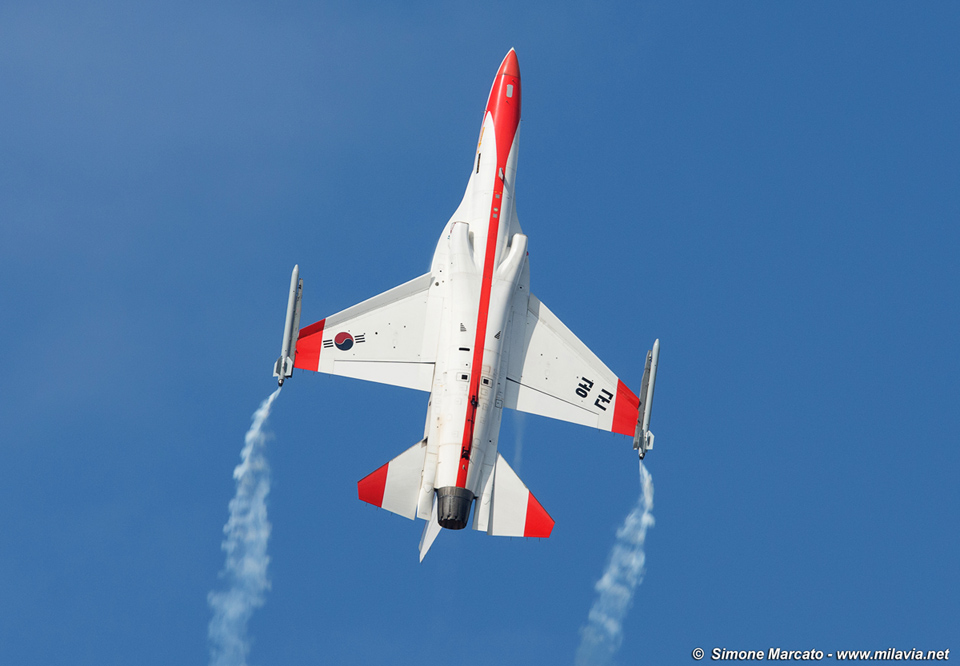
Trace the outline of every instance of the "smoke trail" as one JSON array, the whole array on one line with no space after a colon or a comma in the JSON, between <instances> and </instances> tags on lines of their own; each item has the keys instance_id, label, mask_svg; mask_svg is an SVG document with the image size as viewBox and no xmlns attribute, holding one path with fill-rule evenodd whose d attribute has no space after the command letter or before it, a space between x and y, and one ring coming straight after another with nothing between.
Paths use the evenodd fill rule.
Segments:
<instances>
[{"instance_id":1,"label":"smoke trail","mask_svg":"<svg viewBox=\"0 0 960 666\"><path fill-rule=\"evenodd\" d=\"M583 666L612 663L613 657L622 643L622 623L632 604L634 592L643 579L645 556L643 548L647 531L655 522L652 514L654 489L651 476L641 461L640 472L642 491L636 506L626 518L616 534L617 540L603 575L594 587L598 595L589 613L587 625L581 628L581 641L575 660L576 666Z\"/></svg>"},{"instance_id":2,"label":"smoke trail","mask_svg":"<svg viewBox=\"0 0 960 666\"><path fill-rule=\"evenodd\" d=\"M234 470L233 476L236 480L236 494L229 504L229 518L223 529L225 538L221 545L226 555L225 565L219 576L228 582L226 591L211 591L208 595L208 602L214 613L208 628L211 659L210 666L245 666L250 647L247 635L247 623L255 609L263 605L265 592L271 587L266 573L269 560L266 550L271 528L268 520L265 500L270 488L270 471L265 455L265 444L268 437L263 428L273 403L280 392L279 388L259 405L253 416L253 422L245 437L245 445L241 453L241 462Z\"/></svg>"}]
</instances>

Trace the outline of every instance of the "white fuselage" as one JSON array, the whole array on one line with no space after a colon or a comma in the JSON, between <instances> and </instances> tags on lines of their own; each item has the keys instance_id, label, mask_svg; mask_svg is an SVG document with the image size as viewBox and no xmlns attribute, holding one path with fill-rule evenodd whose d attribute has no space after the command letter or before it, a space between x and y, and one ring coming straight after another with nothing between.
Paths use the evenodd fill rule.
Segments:
<instances>
[{"instance_id":1,"label":"white fuselage","mask_svg":"<svg viewBox=\"0 0 960 666\"><path fill-rule=\"evenodd\" d=\"M431 509L433 489L458 486L480 497L483 483L495 464L505 385L505 343L514 305L520 305L525 316L529 283L526 236L521 233L515 210L515 182L519 132L514 133L507 157L498 159L493 114L486 112L473 168L462 202L445 227L432 261L433 294L442 300L439 345L425 431L427 450L419 507L421 516Z\"/></svg>"}]
</instances>

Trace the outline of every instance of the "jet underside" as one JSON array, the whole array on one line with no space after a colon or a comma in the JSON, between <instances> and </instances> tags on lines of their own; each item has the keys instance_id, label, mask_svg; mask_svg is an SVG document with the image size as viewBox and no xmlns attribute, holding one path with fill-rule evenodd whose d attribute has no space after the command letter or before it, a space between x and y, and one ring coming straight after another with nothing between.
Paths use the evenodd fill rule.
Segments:
<instances>
[{"instance_id":1,"label":"jet underside","mask_svg":"<svg viewBox=\"0 0 960 666\"><path fill-rule=\"evenodd\" d=\"M548 537L555 523L497 451L502 410L507 407L633 436L642 456L653 443L648 428L657 358L648 361L641 394L646 405L530 292L528 242L517 221L515 196L521 103L520 73L515 52L511 49L501 65L490 92L464 197L440 235L429 273L300 330L293 341L299 321L301 282L294 268L283 351L273 373L283 381L295 367L430 391L423 439L358 483L359 498L404 516L428 520L421 543L421 559L441 528L466 528L473 507L473 527L491 534Z\"/></svg>"}]
</instances>

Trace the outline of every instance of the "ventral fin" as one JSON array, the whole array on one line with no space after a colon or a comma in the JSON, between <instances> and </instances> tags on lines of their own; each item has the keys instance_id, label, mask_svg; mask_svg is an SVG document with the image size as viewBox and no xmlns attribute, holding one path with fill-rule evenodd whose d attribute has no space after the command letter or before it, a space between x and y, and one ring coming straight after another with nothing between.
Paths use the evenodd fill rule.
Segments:
<instances>
[{"instance_id":1,"label":"ventral fin","mask_svg":"<svg viewBox=\"0 0 960 666\"><path fill-rule=\"evenodd\" d=\"M425 556L442 529L438 521L438 511L436 497L434 499L431 518L425 527L420 540L419 551L420 562L422 562Z\"/></svg>"}]
</instances>

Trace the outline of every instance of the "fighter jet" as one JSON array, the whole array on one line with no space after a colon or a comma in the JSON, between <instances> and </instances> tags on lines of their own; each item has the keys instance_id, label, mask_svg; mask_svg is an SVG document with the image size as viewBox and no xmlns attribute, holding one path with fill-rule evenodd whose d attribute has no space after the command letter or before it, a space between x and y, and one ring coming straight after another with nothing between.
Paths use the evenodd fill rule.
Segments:
<instances>
[{"instance_id":1,"label":"fighter jet","mask_svg":"<svg viewBox=\"0 0 960 666\"><path fill-rule=\"evenodd\" d=\"M298 266L292 275L281 355L273 370L281 385L295 367L430 392L423 439L358 482L359 499L407 518L428 520L419 544L421 561L441 529L461 530L472 520L472 528L503 536L549 537L555 522L497 450L503 409L509 408L634 437L634 447L642 458L655 441L649 426L659 352L659 339L648 353L639 398L530 291L528 239L521 230L514 207L522 92L520 71L515 51L511 49L501 63L487 100L468 183L461 203L444 227L428 273L299 330L302 289Z\"/></svg>"}]
</instances>

